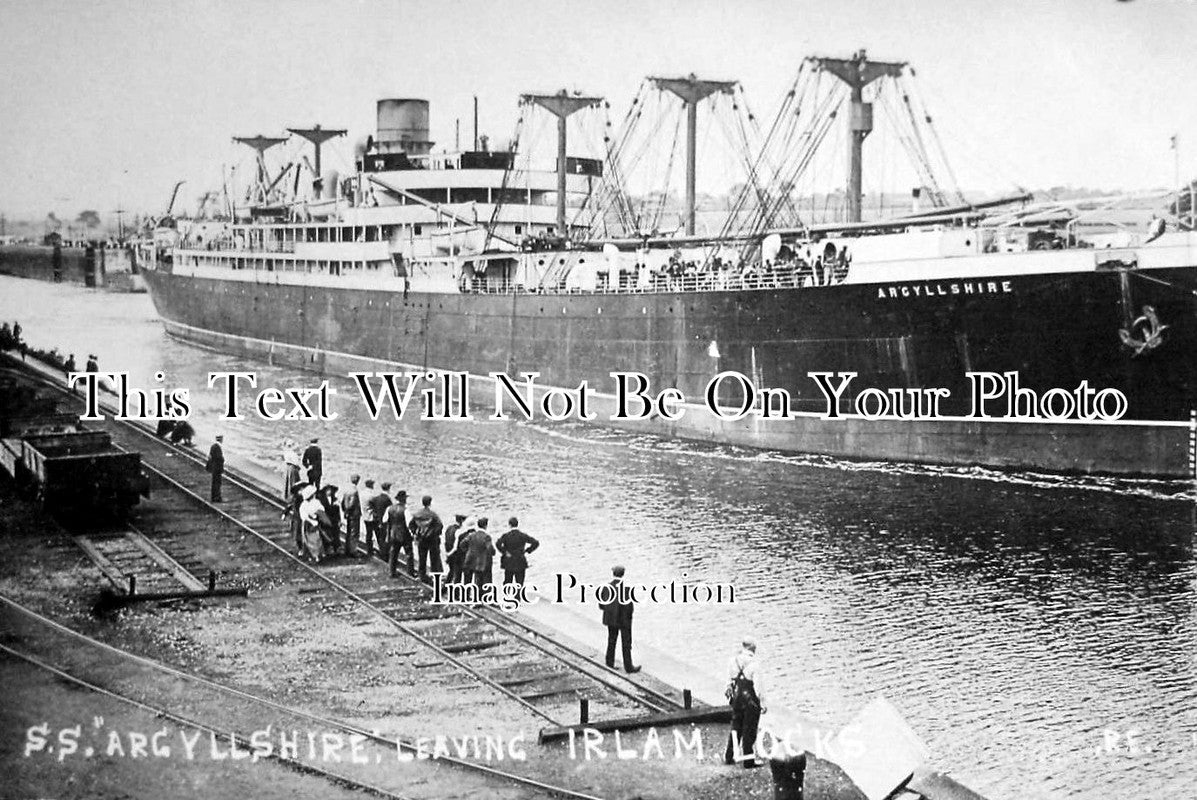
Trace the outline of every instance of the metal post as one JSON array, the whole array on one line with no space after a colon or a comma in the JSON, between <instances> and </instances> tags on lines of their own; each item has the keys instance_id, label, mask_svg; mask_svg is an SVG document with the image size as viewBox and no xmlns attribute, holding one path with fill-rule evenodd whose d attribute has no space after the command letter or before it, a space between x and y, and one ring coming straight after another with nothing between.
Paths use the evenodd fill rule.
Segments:
<instances>
[{"instance_id":1,"label":"metal post","mask_svg":"<svg viewBox=\"0 0 1197 800\"><path fill-rule=\"evenodd\" d=\"M558 119L557 178L557 222L558 234L563 240L568 238L566 223L567 123L567 117L584 108L597 105L602 102L602 98L571 95L563 90L555 95L525 95L521 97L522 102L533 103L555 115Z\"/></svg>"},{"instance_id":2,"label":"metal post","mask_svg":"<svg viewBox=\"0 0 1197 800\"><path fill-rule=\"evenodd\" d=\"M696 155L697 101L688 101L686 104L687 110L686 197L686 233L691 236L695 235L696 229Z\"/></svg>"},{"instance_id":3,"label":"metal post","mask_svg":"<svg viewBox=\"0 0 1197 800\"><path fill-rule=\"evenodd\" d=\"M687 235L694 235L696 231L696 152L697 104L714 93L731 94L736 84L731 81L700 80L693 74L686 77L676 78L649 77L659 90L669 92L681 99L685 107L687 117L685 211L685 225Z\"/></svg>"},{"instance_id":4,"label":"metal post","mask_svg":"<svg viewBox=\"0 0 1197 800\"><path fill-rule=\"evenodd\" d=\"M683 690L683 700L684 708L688 710L692 708L692 704L693 700L692 695L692 691L688 688Z\"/></svg>"},{"instance_id":5,"label":"metal post","mask_svg":"<svg viewBox=\"0 0 1197 800\"><path fill-rule=\"evenodd\" d=\"M135 594L136 590L136 576L131 573L128 577L128 593L131 597Z\"/></svg>"},{"instance_id":6,"label":"metal post","mask_svg":"<svg viewBox=\"0 0 1197 800\"><path fill-rule=\"evenodd\" d=\"M473 98L473 150L477 151L479 146L478 117L478 99L476 95Z\"/></svg>"},{"instance_id":7,"label":"metal post","mask_svg":"<svg viewBox=\"0 0 1197 800\"><path fill-rule=\"evenodd\" d=\"M587 724L589 721L589 700L586 698L579 698L580 712L580 724Z\"/></svg>"},{"instance_id":8,"label":"metal post","mask_svg":"<svg viewBox=\"0 0 1197 800\"><path fill-rule=\"evenodd\" d=\"M558 116L558 131L557 200L557 235L564 239L569 237L566 230L566 185L567 163L567 125L565 116Z\"/></svg>"},{"instance_id":9,"label":"metal post","mask_svg":"<svg viewBox=\"0 0 1197 800\"><path fill-rule=\"evenodd\" d=\"M847 203L847 222L860 222L862 218L861 204L863 187L862 183L863 143L870 130L863 127L863 86L854 83L851 90L851 123L848 172ZM872 128L870 119L868 128Z\"/></svg>"},{"instance_id":10,"label":"metal post","mask_svg":"<svg viewBox=\"0 0 1197 800\"><path fill-rule=\"evenodd\" d=\"M863 161L863 142L873 128L872 117L872 104L863 102L863 88L883 76L899 77L906 66L905 62L878 62L869 60L866 51L862 49L848 59L814 58L816 64L849 86L851 93L851 101L849 117L849 156L847 194L847 214L849 222L861 222L861 204Z\"/></svg>"},{"instance_id":11,"label":"metal post","mask_svg":"<svg viewBox=\"0 0 1197 800\"><path fill-rule=\"evenodd\" d=\"M208 591L211 592L215 591L216 585L216 579L217 577L215 571L210 569L208 576Z\"/></svg>"}]
</instances>

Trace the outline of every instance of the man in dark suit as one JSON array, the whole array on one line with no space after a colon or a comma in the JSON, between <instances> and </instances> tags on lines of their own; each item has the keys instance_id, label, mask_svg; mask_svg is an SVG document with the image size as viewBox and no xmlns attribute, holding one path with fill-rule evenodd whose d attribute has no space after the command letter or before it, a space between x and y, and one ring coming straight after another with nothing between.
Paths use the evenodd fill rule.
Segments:
<instances>
[{"instance_id":1,"label":"man in dark suit","mask_svg":"<svg viewBox=\"0 0 1197 800\"><path fill-rule=\"evenodd\" d=\"M466 514L455 514L455 521L445 528L444 535L445 561L448 571L445 581L446 585L458 583L462 577L462 565L466 548L458 546L458 533L466 519ZM461 539L465 536L464 530Z\"/></svg>"},{"instance_id":2,"label":"man in dark suit","mask_svg":"<svg viewBox=\"0 0 1197 800\"><path fill-rule=\"evenodd\" d=\"M347 556L356 556L362 513L362 508L358 485L360 477L357 473L350 476L351 487L342 495L341 502L342 516L345 522L345 552Z\"/></svg>"},{"instance_id":3,"label":"man in dark suit","mask_svg":"<svg viewBox=\"0 0 1197 800\"><path fill-rule=\"evenodd\" d=\"M523 586L528 563L525 556L535 551L540 543L534 538L518 529L518 521L517 517L510 517L509 522L509 530L499 537L495 545L501 556L501 566L504 571L504 584L513 583Z\"/></svg>"},{"instance_id":4,"label":"man in dark suit","mask_svg":"<svg viewBox=\"0 0 1197 800\"><path fill-rule=\"evenodd\" d=\"M424 494L421 501L421 508L412 514L409 523L409 533L415 541L417 548L420 580L430 582L429 568L434 573L441 573L443 569L440 555L441 539L443 524L438 514L431 509L432 497Z\"/></svg>"},{"instance_id":5,"label":"man in dark suit","mask_svg":"<svg viewBox=\"0 0 1197 800\"><path fill-rule=\"evenodd\" d=\"M622 640L622 655L624 668L627 673L638 673L642 668L632 664L631 646L632 622L634 607L629 596L626 600L621 595L625 570L623 566L615 566L612 571L614 576L610 584L616 593L612 602L600 605L603 613L602 620L608 631L608 639L605 663L610 668L615 668L615 650L617 640Z\"/></svg>"},{"instance_id":6,"label":"man in dark suit","mask_svg":"<svg viewBox=\"0 0 1197 800\"><path fill-rule=\"evenodd\" d=\"M318 438L312 438L309 445L305 450L302 456L302 464L307 471L308 477L308 482L314 487L319 488L320 482L322 475L322 452L318 445Z\"/></svg>"},{"instance_id":7,"label":"man in dark suit","mask_svg":"<svg viewBox=\"0 0 1197 800\"><path fill-rule=\"evenodd\" d=\"M462 567L472 575L475 584L481 593L482 587L493 582L492 574L493 568L493 556L496 551L491 537L487 531L488 519L484 517L478 519L476 530L470 534L466 542L466 554Z\"/></svg>"},{"instance_id":8,"label":"man in dark suit","mask_svg":"<svg viewBox=\"0 0 1197 800\"><path fill-rule=\"evenodd\" d=\"M206 466L206 470L211 474L211 489L210 496L211 502L222 502L221 489L222 477L224 469L224 460L222 447L223 435L217 435L210 449Z\"/></svg>"}]
</instances>

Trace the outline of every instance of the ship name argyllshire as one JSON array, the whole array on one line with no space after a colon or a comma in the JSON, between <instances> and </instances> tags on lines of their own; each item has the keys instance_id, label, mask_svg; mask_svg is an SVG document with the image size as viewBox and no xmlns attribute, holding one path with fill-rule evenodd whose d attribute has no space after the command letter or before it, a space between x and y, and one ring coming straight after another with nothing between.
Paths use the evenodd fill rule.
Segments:
<instances>
[{"instance_id":1,"label":"ship name argyllshire","mask_svg":"<svg viewBox=\"0 0 1197 800\"><path fill-rule=\"evenodd\" d=\"M457 371L352 372L347 375L372 420L398 420L413 416L435 421L470 421L488 396L491 401L489 420L596 421L599 397L610 421L654 419L677 420L688 412L705 410L720 420L735 421L749 417L785 419L812 413L795 411L788 390L759 386L743 373L727 369L711 377L701 398L693 402L676 387L656 387L644 373L611 371L612 385L601 392L583 381L573 389L539 384L539 372L521 373L517 379L503 372L489 372L485 377ZM1040 392L1020 385L1019 372L966 371L971 410L966 419L1116 421L1128 412L1128 398L1118 389L1092 387L1087 380L1069 389L1055 387ZM807 372L823 407L816 415L828 421L855 415L870 420L894 419L905 420L945 418L940 403L953 395L949 388L907 388L860 386L857 372ZM221 392L222 420L237 420L252 414L269 421L331 421L339 416L333 407L337 389L326 379L311 387L260 386L256 372L209 372L207 390ZM115 408L114 418L139 420L188 419L192 408L190 389L160 386L149 390L130 387L128 373L71 373L69 384L83 389L87 402L83 420L101 420L106 409ZM489 392L477 389L478 380L488 380L494 388ZM719 397L738 396L738 404L719 402ZM154 378L160 383L166 379L160 371Z\"/></svg>"}]
</instances>

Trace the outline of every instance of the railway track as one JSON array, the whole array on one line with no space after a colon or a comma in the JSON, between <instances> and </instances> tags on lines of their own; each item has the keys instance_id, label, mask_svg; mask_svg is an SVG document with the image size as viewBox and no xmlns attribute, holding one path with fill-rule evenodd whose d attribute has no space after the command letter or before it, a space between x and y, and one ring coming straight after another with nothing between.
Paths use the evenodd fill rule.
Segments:
<instances>
[{"instance_id":1,"label":"railway track","mask_svg":"<svg viewBox=\"0 0 1197 800\"><path fill-rule=\"evenodd\" d=\"M146 711L179 727L202 731L217 741L212 750L240 751L242 758L264 758L369 795L400 800L447 796L443 782L452 781L452 796L481 796L516 799L561 798L568 800L601 800L594 796L447 753L430 759L427 745L359 727L345 721L295 708L118 648L57 623L9 597L0 594L0 652L94 693ZM281 732L294 731L316 734L312 745L302 733L293 757L284 757L269 737L259 740L254 733L268 729ZM222 720L198 719L180 714L178 707L220 709ZM328 763L363 765L358 771L369 777L350 776L344 767L332 770ZM345 742L357 740L352 757L341 755ZM61 663L52 664L42 651L58 652ZM326 734L333 734L336 758L331 759ZM263 751L261 741L272 742L272 753ZM437 771L461 773L447 779Z\"/></svg>"},{"instance_id":2,"label":"railway track","mask_svg":"<svg viewBox=\"0 0 1197 800\"><path fill-rule=\"evenodd\" d=\"M166 542L162 548L178 561L219 561L220 580L252 585L268 571L277 578L279 559L288 561L294 574L315 580L301 589L345 617L374 616L425 649L427 660L416 666L451 668L488 687L554 727L575 722L580 700L585 700L594 718L619 718L681 710L685 704L674 689L652 686L601 665L567 645L539 635L532 627L494 609L429 605L430 589L410 577L390 579L380 563L362 560L330 560L315 566L294 555L290 531L282 520L283 502L236 470L226 470L223 502L215 505L207 500L209 476L202 469L203 459L192 450L169 445L140 424L110 419L88 424L108 432L116 446L141 452L143 468L151 474L153 502L142 506L137 520L149 540ZM212 530L206 554L194 532ZM211 552L218 540L221 553ZM61 386L45 381L71 397ZM236 555L228 557L231 544Z\"/></svg>"},{"instance_id":3,"label":"railway track","mask_svg":"<svg viewBox=\"0 0 1197 800\"><path fill-rule=\"evenodd\" d=\"M164 593L180 590L199 592L204 590L207 584L195 571L203 569L202 562L192 560L190 569L133 526L128 526L123 530L76 534L73 538L78 546L90 557L116 590L132 595L136 593Z\"/></svg>"}]
</instances>

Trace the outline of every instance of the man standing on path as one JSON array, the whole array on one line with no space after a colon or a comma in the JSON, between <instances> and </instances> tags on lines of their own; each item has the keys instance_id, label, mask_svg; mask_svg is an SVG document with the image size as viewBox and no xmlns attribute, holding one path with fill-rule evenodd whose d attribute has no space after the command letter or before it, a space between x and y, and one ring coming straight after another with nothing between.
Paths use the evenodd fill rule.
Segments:
<instances>
[{"instance_id":1,"label":"man standing on path","mask_svg":"<svg viewBox=\"0 0 1197 800\"><path fill-rule=\"evenodd\" d=\"M302 465L307 470L308 478L308 482L314 487L318 489L322 475L322 452L318 445L318 438L312 438L309 445L305 450L302 457Z\"/></svg>"},{"instance_id":2,"label":"man standing on path","mask_svg":"<svg viewBox=\"0 0 1197 800\"><path fill-rule=\"evenodd\" d=\"M222 447L223 435L217 435L210 449L206 466L206 470L211 474L211 489L210 496L211 502L217 503L222 502L221 487L224 468L224 460Z\"/></svg>"},{"instance_id":3,"label":"man standing on path","mask_svg":"<svg viewBox=\"0 0 1197 800\"><path fill-rule=\"evenodd\" d=\"M390 577L396 576L399 551L404 550L407 556L409 574L415 576L415 565L411 534L408 527L409 521L407 517L406 506L407 492L401 489L396 491L394 502L387 507L384 513L384 526L387 537L387 559Z\"/></svg>"},{"instance_id":4,"label":"man standing on path","mask_svg":"<svg viewBox=\"0 0 1197 800\"><path fill-rule=\"evenodd\" d=\"M360 478L359 474L354 474L349 477L351 485L341 497L341 506L342 514L345 524L345 554L349 557L357 556L357 547L359 538L362 509L358 485Z\"/></svg>"},{"instance_id":5,"label":"man standing on path","mask_svg":"<svg viewBox=\"0 0 1197 800\"><path fill-rule=\"evenodd\" d=\"M473 582L478 588L480 597L485 585L493 582L493 556L496 551L492 540L487 530L489 518L483 517L478 519L475 531L467 536L464 568L472 577Z\"/></svg>"},{"instance_id":6,"label":"man standing on path","mask_svg":"<svg viewBox=\"0 0 1197 800\"><path fill-rule=\"evenodd\" d=\"M462 561L464 557L464 548L458 548L458 532L462 531L463 538L465 533L461 528L466 519L466 514L455 514L455 521L445 528L444 535L445 562L448 572L445 581L446 585L455 584L461 580Z\"/></svg>"},{"instance_id":7,"label":"man standing on path","mask_svg":"<svg viewBox=\"0 0 1197 800\"><path fill-rule=\"evenodd\" d=\"M365 487L362 491L359 498L365 535L366 555L367 559L373 555L376 541L381 551L383 545L381 530L381 521L376 510L375 498L379 492L375 489L375 480L369 477L365 482Z\"/></svg>"},{"instance_id":8,"label":"man standing on path","mask_svg":"<svg viewBox=\"0 0 1197 800\"><path fill-rule=\"evenodd\" d=\"M603 612L602 620L608 631L608 639L605 662L609 668L615 668L615 651L617 639L622 641L622 657L625 671L630 674L639 672L642 667L633 665L631 652L632 624L634 606L623 585L625 570L624 566L616 566L612 568L613 578L609 585L614 589L614 597L610 603L599 605Z\"/></svg>"},{"instance_id":9,"label":"man standing on path","mask_svg":"<svg viewBox=\"0 0 1197 800\"><path fill-rule=\"evenodd\" d=\"M469 541L471 537L477 530L477 518L468 515L457 531L456 542L448 557L451 563L455 560L460 566L458 577L458 583L463 586L468 586L474 583L473 573L466 565L466 560L469 550Z\"/></svg>"},{"instance_id":10,"label":"man standing on path","mask_svg":"<svg viewBox=\"0 0 1197 800\"><path fill-rule=\"evenodd\" d=\"M756 642L750 638L744 638L741 650L728 664L730 702L732 709L731 729L725 755L725 764L732 765L739 761L747 768L757 766L754 748L757 737L760 716L766 711L763 688L761 684L756 653Z\"/></svg>"},{"instance_id":11,"label":"man standing on path","mask_svg":"<svg viewBox=\"0 0 1197 800\"><path fill-rule=\"evenodd\" d=\"M526 556L536 550L539 546L539 541L518 529L518 519L514 516L509 519L509 530L502 535L496 542L496 548L501 554L501 566L504 571L504 584L513 583L523 586L528 563Z\"/></svg>"},{"instance_id":12,"label":"man standing on path","mask_svg":"<svg viewBox=\"0 0 1197 800\"><path fill-rule=\"evenodd\" d=\"M421 581L430 582L429 565L433 573L441 573L443 568L440 556L441 538L443 525L438 515L430 508L433 497L426 495L422 497L421 508L412 514L408 532L415 538L418 551L419 573Z\"/></svg>"},{"instance_id":13,"label":"man standing on path","mask_svg":"<svg viewBox=\"0 0 1197 800\"><path fill-rule=\"evenodd\" d=\"M392 484L384 481L380 486L380 490L374 493L368 501L373 513L376 527L379 555L386 562L389 557L389 539L387 529L387 512L391 505L390 488Z\"/></svg>"}]
</instances>

